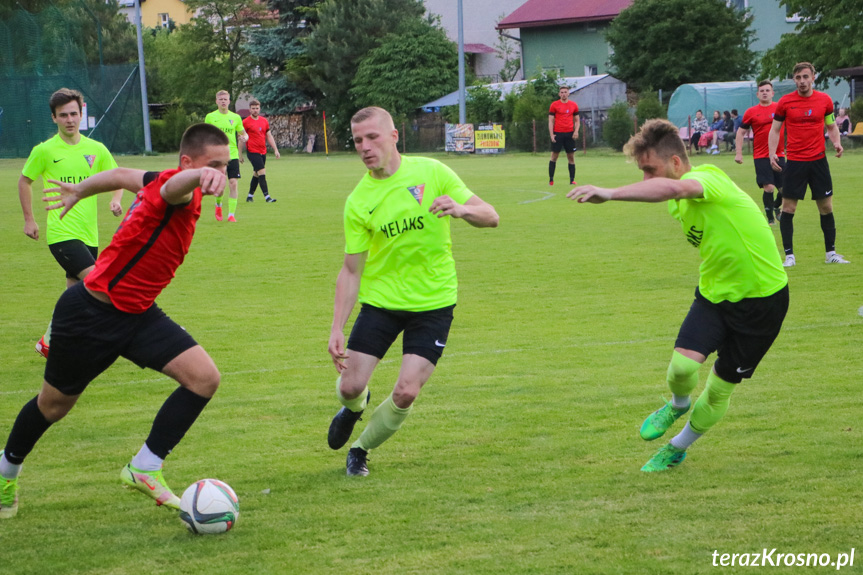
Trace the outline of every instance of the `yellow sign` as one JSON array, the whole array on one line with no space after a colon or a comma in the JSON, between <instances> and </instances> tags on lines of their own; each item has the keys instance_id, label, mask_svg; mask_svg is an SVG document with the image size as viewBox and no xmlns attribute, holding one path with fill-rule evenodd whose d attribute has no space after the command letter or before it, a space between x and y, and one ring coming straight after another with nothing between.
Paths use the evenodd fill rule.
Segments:
<instances>
[{"instance_id":1,"label":"yellow sign","mask_svg":"<svg viewBox=\"0 0 863 575\"><path fill-rule=\"evenodd\" d=\"M505 132L499 124L491 125L491 129L481 129L487 126L483 126L475 132L475 147L477 151L482 150L503 150L505 147Z\"/></svg>"}]
</instances>

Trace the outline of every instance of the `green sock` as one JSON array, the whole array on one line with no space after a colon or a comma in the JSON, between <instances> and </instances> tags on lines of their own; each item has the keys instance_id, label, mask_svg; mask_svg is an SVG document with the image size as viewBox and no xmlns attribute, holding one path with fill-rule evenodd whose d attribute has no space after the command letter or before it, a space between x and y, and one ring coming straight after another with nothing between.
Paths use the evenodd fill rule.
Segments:
<instances>
[{"instance_id":1,"label":"green sock","mask_svg":"<svg viewBox=\"0 0 863 575\"><path fill-rule=\"evenodd\" d=\"M348 408L351 411L356 412L360 412L364 410L366 406L368 397L367 388L363 390L360 395L353 399L346 399L342 394L340 390L341 376L339 376L336 381L336 388L337 396L341 404Z\"/></svg>"},{"instance_id":2,"label":"green sock","mask_svg":"<svg viewBox=\"0 0 863 575\"><path fill-rule=\"evenodd\" d=\"M687 357L674 350L672 358L667 371L667 382L672 393L678 397L687 397L692 393L698 382L698 371L701 366L699 362Z\"/></svg>"},{"instance_id":3,"label":"green sock","mask_svg":"<svg viewBox=\"0 0 863 575\"><path fill-rule=\"evenodd\" d=\"M215 207L220 208L222 207L222 202L221 198L218 198L215 203Z\"/></svg>"},{"instance_id":4,"label":"green sock","mask_svg":"<svg viewBox=\"0 0 863 575\"><path fill-rule=\"evenodd\" d=\"M391 395L376 408L365 429L352 447L358 447L366 451L370 451L379 446L393 435L399 429L411 410L411 407L405 408L400 408L395 405Z\"/></svg>"},{"instance_id":5,"label":"green sock","mask_svg":"<svg viewBox=\"0 0 863 575\"><path fill-rule=\"evenodd\" d=\"M235 214L236 212L238 202L238 198L229 197L229 214Z\"/></svg>"},{"instance_id":6,"label":"green sock","mask_svg":"<svg viewBox=\"0 0 863 575\"><path fill-rule=\"evenodd\" d=\"M690 426L696 433L701 434L705 433L723 417L730 404L730 397L737 386L722 379L711 370L705 389L696 402L690 418Z\"/></svg>"}]
</instances>

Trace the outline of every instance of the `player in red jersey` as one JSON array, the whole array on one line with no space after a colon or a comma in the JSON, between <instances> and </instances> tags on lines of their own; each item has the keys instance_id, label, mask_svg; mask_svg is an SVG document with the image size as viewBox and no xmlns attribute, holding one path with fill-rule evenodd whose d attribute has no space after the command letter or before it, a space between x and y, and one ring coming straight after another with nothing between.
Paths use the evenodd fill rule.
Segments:
<instances>
[{"instance_id":1,"label":"player in red jersey","mask_svg":"<svg viewBox=\"0 0 863 575\"><path fill-rule=\"evenodd\" d=\"M180 144L180 168L163 172L145 186L146 172L121 168L103 172L75 184L52 181L60 187L45 192L61 192L45 201L58 202L47 209L62 209L61 218L83 198L120 188L135 191L137 196L108 247L99 255L93 271L82 281L63 292L54 310L52 344L40 393L21 409L0 458L0 519L15 516L18 506L18 476L23 462L47 429L68 414L90 382L121 357L174 378L180 386L165 400L140 451L121 472L121 481L155 499L157 504L177 509L180 503L162 477L162 462L185 435L218 388L221 376L210 356L186 331L167 316L154 301L171 280L188 251L201 210L203 195L220 195L225 186L229 152L228 137L218 128L208 124L196 124L187 129Z\"/></svg>"},{"instance_id":2,"label":"player in red jersey","mask_svg":"<svg viewBox=\"0 0 863 575\"><path fill-rule=\"evenodd\" d=\"M785 255L784 267L791 267L797 263L793 250L793 220L798 201L804 198L808 186L819 211L826 252L825 262L844 264L850 263L835 251L836 230L832 204L833 190L832 180L827 160L824 134L825 128L836 152L836 158L842 157L843 151L839 131L834 118L834 103L827 94L814 90L815 68L808 61L795 64L792 75L798 90L782 97L778 102L769 136L770 164L775 171L783 171L776 153L784 123L787 134L786 154L787 161L783 176L784 182L782 212L780 227Z\"/></svg>"},{"instance_id":3,"label":"player in red jersey","mask_svg":"<svg viewBox=\"0 0 863 575\"><path fill-rule=\"evenodd\" d=\"M774 92L772 84L769 80L764 80L758 83L758 104L747 109L743 117L742 122L736 133L736 151L735 160L738 164L742 164L742 148L745 135L751 129L753 133L753 153L756 175L756 184L763 189L762 200L769 225L775 224L774 213L779 217L782 200L782 172L772 170L768 145L769 132L772 126L774 115L777 105L773 100ZM780 136L780 144L776 147L777 161L783 169L785 164L784 133ZM776 190L776 198L772 195Z\"/></svg>"},{"instance_id":4,"label":"player in red jersey","mask_svg":"<svg viewBox=\"0 0 863 575\"><path fill-rule=\"evenodd\" d=\"M260 115L260 102L254 98L250 102L250 115L243 120L243 126L249 138L246 145L248 158L254 171L246 201L251 203L254 199L254 194L259 184L266 201L270 203L277 201L269 195L265 169L267 150L267 142L273 150L276 158L280 158L280 154L270 128L268 120Z\"/></svg>"},{"instance_id":5,"label":"player in red jersey","mask_svg":"<svg viewBox=\"0 0 863 575\"><path fill-rule=\"evenodd\" d=\"M556 163L562 148L566 151L568 162L570 184L575 185L575 164L574 153L576 148L575 143L575 137L578 133L580 123L578 105L573 101L569 100L569 87L561 86L559 90L559 100L552 103L549 110L549 132L552 149L549 165L549 185L553 185Z\"/></svg>"}]
</instances>

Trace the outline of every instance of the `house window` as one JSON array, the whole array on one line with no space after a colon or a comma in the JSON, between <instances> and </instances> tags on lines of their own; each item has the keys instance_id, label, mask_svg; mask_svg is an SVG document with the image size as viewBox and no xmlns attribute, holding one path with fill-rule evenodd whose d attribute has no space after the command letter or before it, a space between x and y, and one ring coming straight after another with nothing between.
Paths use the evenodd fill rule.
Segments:
<instances>
[{"instance_id":1,"label":"house window","mask_svg":"<svg viewBox=\"0 0 863 575\"><path fill-rule=\"evenodd\" d=\"M553 74L559 77L564 77L564 68L559 66L552 66L550 67L543 67L543 71L547 74Z\"/></svg>"},{"instance_id":2,"label":"house window","mask_svg":"<svg viewBox=\"0 0 863 575\"><path fill-rule=\"evenodd\" d=\"M584 75L586 76L590 76L597 75L598 73L598 66L596 65L585 65L584 68Z\"/></svg>"},{"instance_id":3,"label":"house window","mask_svg":"<svg viewBox=\"0 0 863 575\"><path fill-rule=\"evenodd\" d=\"M169 18L169 14L167 13L159 13L158 15L159 21L159 25L164 28L168 28L170 19Z\"/></svg>"}]
</instances>

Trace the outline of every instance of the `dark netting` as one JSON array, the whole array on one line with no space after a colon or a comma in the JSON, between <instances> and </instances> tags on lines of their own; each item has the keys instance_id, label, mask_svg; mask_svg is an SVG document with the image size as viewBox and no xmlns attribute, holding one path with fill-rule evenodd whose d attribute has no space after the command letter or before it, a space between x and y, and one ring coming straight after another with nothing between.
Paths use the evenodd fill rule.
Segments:
<instances>
[{"instance_id":1,"label":"dark netting","mask_svg":"<svg viewBox=\"0 0 863 575\"><path fill-rule=\"evenodd\" d=\"M49 8L36 15L19 9L0 22L0 157L27 157L34 146L56 134L57 128L51 119L48 100L53 92L62 87L78 90L83 94L89 117L94 125L81 130L83 134L104 143L113 154L133 154L143 152L143 129L140 88L137 64L100 66L88 64L83 50L72 42L67 21L56 8Z\"/></svg>"}]
</instances>

